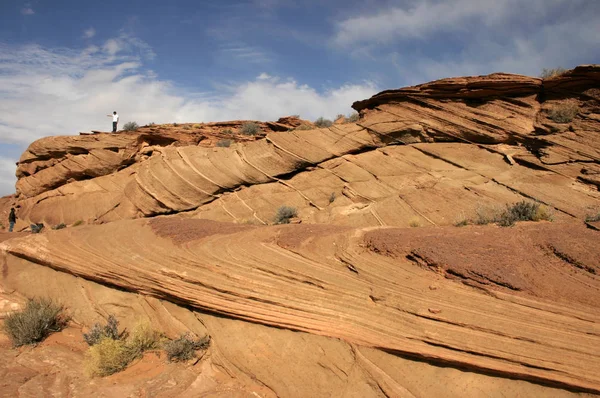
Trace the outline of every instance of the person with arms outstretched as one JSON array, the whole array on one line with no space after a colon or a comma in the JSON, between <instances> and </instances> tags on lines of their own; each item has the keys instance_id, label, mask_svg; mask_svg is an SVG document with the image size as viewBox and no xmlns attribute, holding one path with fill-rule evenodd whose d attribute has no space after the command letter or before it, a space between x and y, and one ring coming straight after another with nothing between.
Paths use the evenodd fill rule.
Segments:
<instances>
[{"instance_id":1,"label":"person with arms outstretched","mask_svg":"<svg viewBox=\"0 0 600 398\"><path fill-rule=\"evenodd\" d=\"M112 132L115 133L117 132L117 126L119 119L119 117L116 111L114 111L112 115L106 115L109 117L113 116L112 117L113 121L113 128Z\"/></svg>"}]
</instances>

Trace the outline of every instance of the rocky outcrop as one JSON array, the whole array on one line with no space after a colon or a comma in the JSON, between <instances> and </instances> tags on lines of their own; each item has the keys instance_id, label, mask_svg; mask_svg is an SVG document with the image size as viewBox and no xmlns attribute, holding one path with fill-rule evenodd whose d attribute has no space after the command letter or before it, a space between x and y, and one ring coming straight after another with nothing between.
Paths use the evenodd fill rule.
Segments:
<instances>
[{"instance_id":1,"label":"rocky outcrop","mask_svg":"<svg viewBox=\"0 0 600 398\"><path fill-rule=\"evenodd\" d=\"M18 213L24 224L43 222L51 225L81 221L95 223L195 210L201 218L269 223L278 207L285 204L298 206L303 222L331 222L355 225L404 225L414 216L426 224L450 225L460 212L473 213L478 204L505 203L521 198L533 198L571 216L580 218L598 205L599 142L600 127L599 66L581 66L560 77L546 80L506 74L446 79L414 87L386 91L353 105L362 115L357 123L340 123L326 129L305 130L293 128L308 123L292 116L260 125L263 133L252 137L235 134L243 122L223 122L198 125L148 126L134 133L56 137L37 141L24 153L18 167ZM453 214L420 205L436 201L440 194L452 203ZM554 113L566 104L576 109L570 122L554 122ZM386 211L391 203L404 209L402 213ZM214 147L217 140L228 140L230 147ZM532 189L524 186L533 178ZM411 150L397 145L410 145Z\"/></svg>"},{"instance_id":2,"label":"rocky outcrop","mask_svg":"<svg viewBox=\"0 0 600 398\"><path fill-rule=\"evenodd\" d=\"M150 220L123 221L101 226L73 228L2 242L4 255L3 288L17 288L25 282L19 270L37 264L123 290L254 323L336 338L357 346L474 371L586 391L600 392L599 319L597 312L600 263L597 232L579 226L556 224L524 225L510 229L491 228L439 229L358 229L314 225L278 227L254 227L169 217ZM474 287L455 283L454 279L463 280Z\"/></svg>"}]
</instances>

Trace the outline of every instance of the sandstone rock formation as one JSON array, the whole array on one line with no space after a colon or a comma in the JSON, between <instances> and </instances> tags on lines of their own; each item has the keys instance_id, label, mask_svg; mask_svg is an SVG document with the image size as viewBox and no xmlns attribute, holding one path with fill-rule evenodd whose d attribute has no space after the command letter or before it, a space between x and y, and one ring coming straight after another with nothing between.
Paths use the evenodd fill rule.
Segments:
<instances>
[{"instance_id":1,"label":"sandstone rock formation","mask_svg":"<svg viewBox=\"0 0 600 398\"><path fill-rule=\"evenodd\" d=\"M569 396L600 392L600 249L597 223L583 223L587 215L600 213L600 67L592 64L548 80L503 74L442 80L414 87L385 91L352 106L361 114L357 123L339 122L326 129L296 129L308 122L292 117L262 124L256 137L235 133L244 122L144 127L135 132L45 138L32 144L19 160L17 195L2 200L0 207L18 206L18 230L26 230L29 223L68 224L68 228L34 235L0 233L0 311L12 309L26 296L47 295L66 303L75 320L70 330L18 356L0 341L0 375L24 381L3 386L9 393L84 396L100 391L108 395L209 396L324 396L391 397L511 395L532 396ZM81 335L81 329L113 313L129 326L142 316L170 337L191 329L196 334L210 333L214 341L206 357L192 368L168 366L150 355L126 372L128 376L97 380L91 389L85 376L68 368L68 361L81 362L83 348L67 342ZM470 225L461 229L453 225L480 212L523 200L538 201L552 213L554 222L520 223L511 228ZM295 225L273 227L275 213L282 204L299 209ZM56 370L36 364L36 357L55 358ZM229 139L229 147L215 144Z\"/></svg>"}]
</instances>

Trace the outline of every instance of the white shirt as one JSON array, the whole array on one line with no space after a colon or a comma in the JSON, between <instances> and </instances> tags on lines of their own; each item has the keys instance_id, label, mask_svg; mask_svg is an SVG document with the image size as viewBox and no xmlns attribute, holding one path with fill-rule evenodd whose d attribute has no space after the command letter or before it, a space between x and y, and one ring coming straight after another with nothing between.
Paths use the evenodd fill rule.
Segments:
<instances>
[{"instance_id":1,"label":"white shirt","mask_svg":"<svg viewBox=\"0 0 600 398\"><path fill-rule=\"evenodd\" d=\"M114 122L118 122L119 118L118 114L114 114L112 115L113 121Z\"/></svg>"}]
</instances>

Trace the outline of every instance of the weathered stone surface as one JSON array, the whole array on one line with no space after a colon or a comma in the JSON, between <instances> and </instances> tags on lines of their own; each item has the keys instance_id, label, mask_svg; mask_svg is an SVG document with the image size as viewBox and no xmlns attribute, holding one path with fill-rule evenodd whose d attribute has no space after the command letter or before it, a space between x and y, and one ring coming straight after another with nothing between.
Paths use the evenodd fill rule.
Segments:
<instances>
[{"instance_id":1,"label":"weathered stone surface","mask_svg":"<svg viewBox=\"0 0 600 398\"><path fill-rule=\"evenodd\" d=\"M68 229L2 242L1 247L6 254L4 284L8 287L20 280L19 267L32 263L130 291L243 320L340 339L353 344L503 376L600 392L599 324L597 311L600 262L597 232L582 226L542 223L503 229L494 227L451 229L357 229L302 224L285 227L239 226L173 217L161 219L114 222L108 225ZM463 286L420 267L409 256L424 259L426 269L436 265L449 274L483 286L484 290ZM543 266L543 275L512 276L512 267L521 262L535 272ZM569 273L569 284L562 280L563 273ZM432 314L428 308L439 308L440 314ZM472 251L473 241L481 250ZM543 278L542 288L534 279ZM431 291L432 280L439 288ZM529 272L519 266L521 275Z\"/></svg>"}]
</instances>

